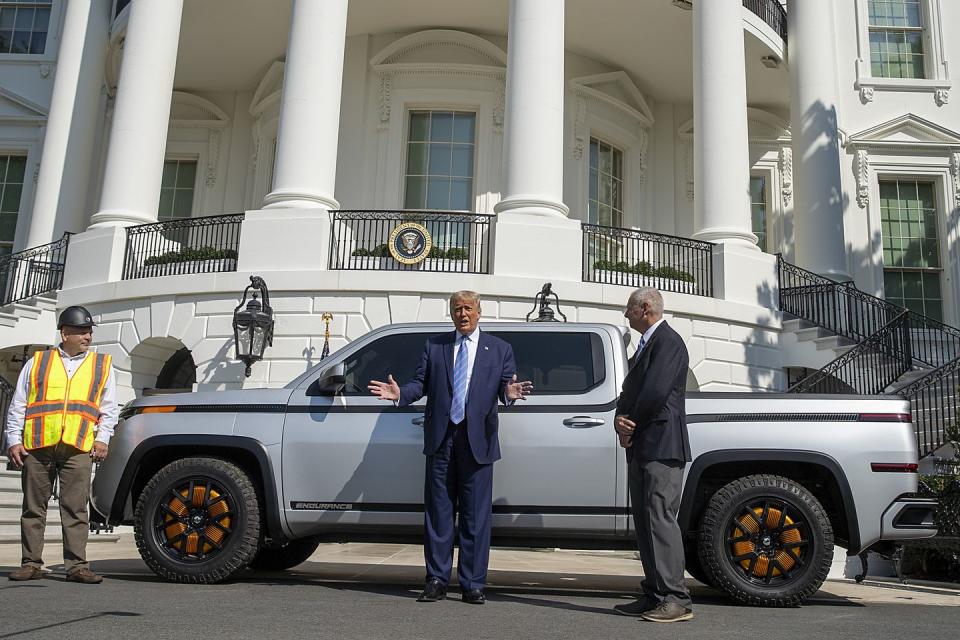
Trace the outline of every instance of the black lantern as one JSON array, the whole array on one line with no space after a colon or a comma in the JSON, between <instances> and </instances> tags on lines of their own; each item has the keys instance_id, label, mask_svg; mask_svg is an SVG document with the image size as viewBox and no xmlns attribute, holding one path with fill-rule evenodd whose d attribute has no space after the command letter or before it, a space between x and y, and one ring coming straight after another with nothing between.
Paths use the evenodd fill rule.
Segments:
<instances>
[{"instance_id":1,"label":"black lantern","mask_svg":"<svg viewBox=\"0 0 960 640\"><path fill-rule=\"evenodd\" d=\"M566 317L559 308L559 299L556 293L552 291L552 284L548 282L543 285L540 292L535 296L533 309L526 315L526 321L531 322L558 322L555 316L555 312L550 306L550 296L552 295L557 307L556 311L562 318L564 323L567 321ZM539 305L539 310L538 317L532 320L529 318L537 309Z\"/></svg>"},{"instance_id":2,"label":"black lantern","mask_svg":"<svg viewBox=\"0 0 960 640\"><path fill-rule=\"evenodd\" d=\"M251 284L246 287L239 305L235 308L233 322L236 350L236 357L246 364L245 376L250 377L252 364L262 359L266 347L272 345L274 322L272 309L269 304L269 293L264 280L258 276L250 276ZM247 301L247 293L251 292L251 299ZM258 295L262 296L263 302L257 299Z\"/></svg>"}]
</instances>

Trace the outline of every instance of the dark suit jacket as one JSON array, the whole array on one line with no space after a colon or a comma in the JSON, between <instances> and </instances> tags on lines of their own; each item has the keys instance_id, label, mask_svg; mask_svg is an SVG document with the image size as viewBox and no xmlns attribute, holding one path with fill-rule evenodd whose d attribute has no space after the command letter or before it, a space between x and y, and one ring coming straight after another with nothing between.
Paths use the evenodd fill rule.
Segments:
<instances>
[{"instance_id":1,"label":"dark suit jacket","mask_svg":"<svg viewBox=\"0 0 960 640\"><path fill-rule=\"evenodd\" d=\"M665 460L691 461L691 456L685 414L685 395L686 375L689 364L688 353L682 338L664 321L657 328L641 353L630 360L631 367L625 379L617 405L616 415L626 415L636 423L632 446L627 449L627 461L634 459L642 461Z\"/></svg>"},{"instance_id":2,"label":"dark suit jacket","mask_svg":"<svg viewBox=\"0 0 960 640\"><path fill-rule=\"evenodd\" d=\"M511 381L516 369L512 348L508 343L485 332L481 329L465 407L465 418L469 444L474 458L478 464L489 464L501 458L498 436L498 398L506 404L506 384ZM400 388L399 406L406 406L426 395L427 400L424 419L424 455L434 455L440 447L448 429L453 392L453 352L458 332L453 331L428 338L414 378Z\"/></svg>"}]
</instances>

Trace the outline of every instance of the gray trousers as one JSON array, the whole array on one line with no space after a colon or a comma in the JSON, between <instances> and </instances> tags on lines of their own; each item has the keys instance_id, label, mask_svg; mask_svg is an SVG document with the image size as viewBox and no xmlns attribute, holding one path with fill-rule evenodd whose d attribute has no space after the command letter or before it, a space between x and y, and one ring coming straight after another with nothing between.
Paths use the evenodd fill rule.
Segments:
<instances>
[{"instance_id":1,"label":"gray trousers","mask_svg":"<svg viewBox=\"0 0 960 640\"><path fill-rule=\"evenodd\" d=\"M634 459L628 466L630 496L639 551L645 577L641 585L644 595L655 603L674 602L686 607L691 607L691 600L685 585L684 574L685 563L682 535L677 520L677 514L680 506L684 463L680 461L641 461Z\"/></svg>"},{"instance_id":2,"label":"gray trousers","mask_svg":"<svg viewBox=\"0 0 960 640\"><path fill-rule=\"evenodd\" d=\"M23 506L21 521L22 565L43 566L42 556L48 504L52 495L54 478L60 478L59 504L62 526L64 563L67 574L88 566L85 551L89 533L88 503L90 491L92 460L89 454L61 442L57 445L29 451L22 470Z\"/></svg>"}]
</instances>

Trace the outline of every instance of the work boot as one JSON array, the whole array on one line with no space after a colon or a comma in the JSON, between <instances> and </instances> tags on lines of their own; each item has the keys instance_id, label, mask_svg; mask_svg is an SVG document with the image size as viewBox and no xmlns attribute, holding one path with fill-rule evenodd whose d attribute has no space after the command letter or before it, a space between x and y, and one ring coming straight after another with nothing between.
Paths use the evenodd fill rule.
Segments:
<instances>
[{"instance_id":1,"label":"work boot","mask_svg":"<svg viewBox=\"0 0 960 640\"><path fill-rule=\"evenodd\" d=\"M8 576L8 580L19 581L24 581L41 579L45 576L43 570L39 567L32 565L23 565L18 569L11 572Z\"/></svg>"},{"instance_id":2,"label":"work boot","mask_svg":"<svg viewBox=\"0 0 960 640\"><path fill-rule=\"evenodd\" d=\"M84 568L78 569L67 574L66 581L71 582L76 582L86 584L98 584L102 582L103 578L85 566Z\"/></svg>"}]
</instances>

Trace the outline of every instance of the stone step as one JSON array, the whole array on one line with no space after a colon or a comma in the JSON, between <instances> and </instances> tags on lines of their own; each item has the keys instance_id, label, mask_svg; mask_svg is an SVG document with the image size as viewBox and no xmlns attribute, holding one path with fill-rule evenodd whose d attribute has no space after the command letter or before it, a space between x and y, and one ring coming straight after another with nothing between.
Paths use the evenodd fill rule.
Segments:
<instances>
[{"instance_id":1,"label":"stone step","mask_svg":"<svg viewBox=\"0 0 960 640\"><path fill-rule=\"evenodd\" d=\"M813 338L813 342L815 343L818 350L835 350L840 347L848 346L852 347L858 344L854 341L845 337L829 334L821 337Z\"/></svg>"},{"instance_id":2,"label":"stone step","mask_svg":"<svg viewBox=\"0 0 960 640\"><path fill-rule=\"evenodd\" d=\"M18 505L14 507L6 507L0 506L0 525L5 525L14 524L19 525L22 511L22 507ZM58 503L51 503L48 508L47 519L47 523L57 523L61 522L59 507Z\"/></svg>"},{"instance_id":3,"label":"stone step","mask_svg":"<svg viewBox=\"0 0 960 640\"><path fill-rule=\"evenodd\" d=\"M29 320L39 318L42 313L42 310L36 306L28 303L14 303L8 306L13 312L13 313L21 318Z\"/></svg>"},{"instance_id":4,"label":"stone step","mask_svg":"<svg viewBox=\"0 0 960 640\"><path fill-rule=\"evenodd\" d=\"M21 477L20 472L0 471L0 492L12 491L16 491L18 492L22 490Z\"/></svg>"},{"instance_id":5,"label":"stone step","mask_svg":"<svg viewBox=\"0 0 960 640\"><path fill-rule=\"evenodd\" d=\"M88 538L88 544L115 543L120 539L120 535L116 534L105 534L107 533L95 534L91 533ZM0 545L17 545L22 544L18 528L16 533L12 534L0 532ZM48 531L44 538L44 542L48 544L53 543L62 543L62 534L59 527L56 532L52 534Z\"/></svg>"},{"instance_id":6,"label":"stone step","mask_svg":"<svg viewBox=\"0 0 960 640\"><path fill-rule=\"evenodd\" d=\"M20 533L20 523L19 520L12 524L0 522L0 536L11 535L15 535L19 537ZM62 538L62 528L59 522L54 523L48 522L44 534L44 540L50 540L54 535L58 538Z\"/></svg>"},{"instance_id":7,"label":"stone step","mask_svg":"<svg viewBox=\"0 0 960 640\"><path fill-rule=\"evenodd\" d=\"M828 336L832 337L834 336L818 326L810 326L796 331L796 338L798 342L808 341Z\"/></svg>"},{"instance_id":8,"label":"stone step","mask_svg":"<svg viewBox=\"0 0 960 640\"><path fill-rule=\"evenodd\" d=\"M782 324L783 330L789 332L797 332L804 329L810 328L815 326L814 324L804 319L792 317L784 320Z\"/></svg>"},{"instance_id":9,"label":"stone step","mask_svg":"<svg viewBox=\"0 0 960 640\"><path fill-rule=\"evenodd\" d=\"M4 312L0 312L0 326L11 327L15 327L19 320L18 316L12 313Z\"/></svg>"},{"instance_id":10,"label":"stone step","mask_svg":"<svg viewBox=\"0 0 960 640\"><path fill-rule=\"evenodd\" d=\"M57 306L56 298L47 297L47 296L40 295L30 299L27 303L44 310L56 310Z\"/></svg>"}]
</instances>

